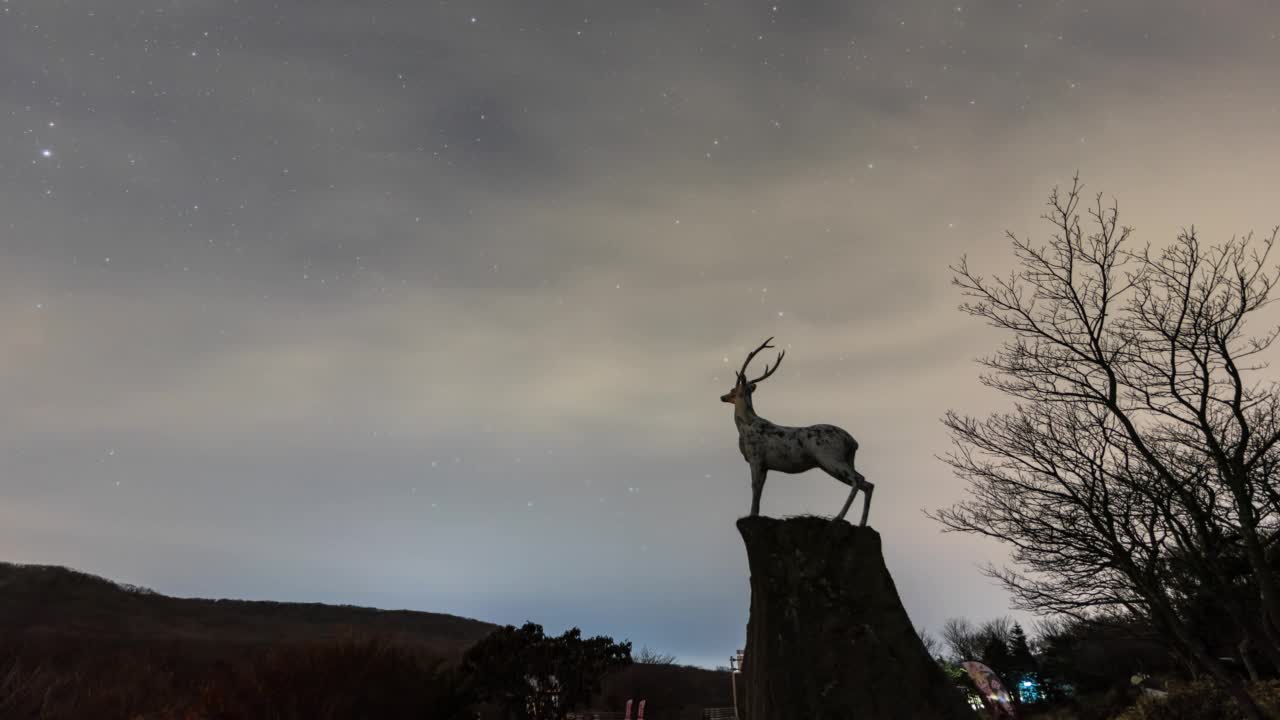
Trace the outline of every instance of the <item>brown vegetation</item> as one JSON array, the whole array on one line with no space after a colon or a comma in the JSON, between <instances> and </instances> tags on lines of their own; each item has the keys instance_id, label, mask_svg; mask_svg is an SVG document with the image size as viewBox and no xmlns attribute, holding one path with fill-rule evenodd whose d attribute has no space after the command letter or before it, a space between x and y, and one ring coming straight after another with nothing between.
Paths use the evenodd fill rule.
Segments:
<instances>
[{"instance_id":1,"label":"brown vegetation","mask_svg":"<svg viewBox=\"0 0 1280 720\"><path fill-rule=\"evenodd\" d=\"M353 639L254 651L236 661L197 659L149 648L109 649L99 644L5 643L0 660L0 717L16 720L58 720L78 718L150 720L328 720L363 718L428 720L460 717L464 703L448 665L421 650L378 639Z\"/></svg>"},{"instance_id":2,"label":"brown vegetation","mask_svg":"<svg viewBox=\"0 0 1280 720\"><path fill-rule=\"evenodd\" d=\"M623 707L627 699L643 699L647 701L646 716L665 720L699 720L704 707L727 707L732 705L732 690L729 673L673 664L636 663L617 672L608 678L594 705L598 708L619 709Z\"/></svg>"}]
</instances>

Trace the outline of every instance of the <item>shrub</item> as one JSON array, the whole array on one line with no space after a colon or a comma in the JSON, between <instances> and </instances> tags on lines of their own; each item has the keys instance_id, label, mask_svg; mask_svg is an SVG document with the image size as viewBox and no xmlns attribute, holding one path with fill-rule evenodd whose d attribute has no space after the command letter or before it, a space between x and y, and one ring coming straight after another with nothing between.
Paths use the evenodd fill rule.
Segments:
<instances>
[{"instance_id":1,"label":"shrub","mask_svg":"<svg viewBox=\"0 0 1280 720\"><path fill-rule=\"evenodd\" d=\"M1144 696L1131 708L1117 716L1116 720L1242 720L1243 716L1234 700L1218 688L1206 682L1197 682L1172 687L1167 697ZM1280 714L1280 681L1272 680L1250 686L1250 693L1265 710L1273 714Z\"/></svg>"},{"instance_id":2,"label":"shrub","mask_svg":"<svg viewBox=\"0 0 1280 720\"><path fill-rule=\"evenodd\" d=\"M189 697L197 686L197 674L174 660L139 650L114 649L95 656L72 658L23 650L19 647L10 647L0 659L0 717L8 719L54 720L86 718L139 718L143 719L177 717L184 696Z\"/></svg>"},{"instance_id":3,"label":"shrub","mask_svg":"<svg viewBox=\"0 0 1280 720\"><path fill-rule=\"evenodd\" d=\"M449 720L462 717L469 700L461 690L455 669L412 648L394 645L384 641L349 639L335 643L275 650L240 669L220 665L189 717L210 720L409 720Z\"/></svg>"},{"instance_id":4,"label":"shrub","mask_svg":"<svg viewBox=\"0 0 1280 720\"><path fill-rule=\"evenodd\" d=\"M461 717L469 699L461 690L456 670L423 651L375 639L349 639L313 644L244 650L236 660L205 661L195 647L112 646L90 642L73 643L65 638L34 641L0 638L0 718L7 720L344 720L401 720L450 720Z\"/></svg>"}]
</instances>

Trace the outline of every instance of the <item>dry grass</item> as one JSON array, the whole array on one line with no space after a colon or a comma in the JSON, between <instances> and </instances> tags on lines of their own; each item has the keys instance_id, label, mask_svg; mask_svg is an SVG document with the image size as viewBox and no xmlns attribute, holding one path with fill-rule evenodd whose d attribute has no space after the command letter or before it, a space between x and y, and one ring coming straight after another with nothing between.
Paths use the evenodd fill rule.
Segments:
<instances>
[{"instance_id":1,"label":"dry grass","mask_svg":"<svg viewBox=\"0 0 1280 720\"><path fill-rule=\"evenodd\" d=\"M192 660L184 656L164 656L147 649L109 651L100 647L21 649L0 655L0 717L15 720L79 720L85 718L141 720L329 720L365 718L431 720L457 717L467 703L455 674L445 661L419 650L378 638L356 638L246 653L239 662ZM76 653L77 659L67 659L68 652Z\"/></svg>"}]
</instances>

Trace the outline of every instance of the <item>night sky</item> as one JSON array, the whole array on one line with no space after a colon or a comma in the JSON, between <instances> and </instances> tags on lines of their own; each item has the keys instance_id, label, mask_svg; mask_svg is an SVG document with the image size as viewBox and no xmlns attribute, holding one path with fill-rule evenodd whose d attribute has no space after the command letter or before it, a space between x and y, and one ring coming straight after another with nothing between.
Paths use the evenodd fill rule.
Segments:
<instances>
[{"instance_id":1,"label":"night sky","mask_svg":"<svg viewBox=\"0 0 1280 720\"><path fill-rule=\"evenodd\" d=\"M1192 223L1211 241L1280 223L1280 9L1272 2L706 2L479 0L469 2L0 0L0 559L62 564L179 595L339 602L449 612L485 620L611 634L703 664L722 664L743 642L748 602L746 556L732 522L750 508L750 489L729 406L719 403L746 351L771 334L789 352L781 370L756 393L757 411L779 424L837 423L860 440L859 468L877 487L871 516L912 620L929 628L956 614L981 619L1006 613L1008 599L975 566L1004 556L997 546L941 533L921 512L959 499L963 488L935 456L948 450L941 414L994 410L1005 402L979 386L976 362L1000 337L959 312L947 267L966 252L976 268L999 273L1012 267L1003 231L1042 238L1045 196L1079 170L1087 189L1115 197L1137 240L1161 244ZM847 490L817 473L771 476L762 505L768 515L837 512Z\"/></svg>"}]
</instances>

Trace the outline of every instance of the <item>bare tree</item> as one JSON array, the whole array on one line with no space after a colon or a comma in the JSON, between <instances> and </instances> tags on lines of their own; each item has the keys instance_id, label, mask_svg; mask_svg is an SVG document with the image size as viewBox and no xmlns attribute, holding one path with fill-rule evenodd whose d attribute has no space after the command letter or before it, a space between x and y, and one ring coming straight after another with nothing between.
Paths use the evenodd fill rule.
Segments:
<instances>
[{"instance_id":1,"label":"bare tree","mask_svg":"<svg viewBox=\"0 0 1280 720\"><path fill-rule=\"evenodd\" d=\"M1275 384L1252 380L1261 353L1277 338L1274 330L1255 337L1245 334L1245 320L1267 304L1276 277L1264 269L1277 234L1256 242L1249 236L1207 248L1190 229L1165 250L1129 249L1130 228L1119 225L1117 207L1104 208L1100 195L1089 212L1091 231L1080 224L1081 187L1077 177L1067 194L1051 193L1047 218L1056 231L1045 247L1008 235L1020 267L1006 277L984 278L962 261L953 269L956 283L970 300L961 309L1013 335L995 354L983 359L982 383L1016 399L1013 411L979 420L952 412L945 417L956 447L945 459L970 486L970 499L934 514L948 529L990 536L1012 545L1016 570L990 568L1025 609L1083 617L1121 610L1151 623L1232 692L1251 717L1261 717L1256 706L1188 624L1181 610L1189 578L1198 593L1221 594L1232 585L1221 560L1234 553L1245 557L1256 596L1255 615L1238 602L1228 608L1241 632L1260 629L1272 658L1280 660L1280 596L1267 554L1277 537L1277 445L1280 441L1280 395Z\"/></svg>"},{"instance_id":2,"label":"bare tree","mask_svg":"<svg viewBox=\"0 0 1280 720\"><path fill-rule=\"evenodd\" d=\"M922 644L931 658L937 658L941 656L943 648L942 642L934 635L924 628L917 628L916 630Z\"/></svg>"},{"instance_id":3,"label":"bare tree","mask_svg":"<svg viewBox=\"0 0 1280 720\"><path fill-rule=\"evenodd\" d=\"M939 632L953 661L960 662L977 658L982 646L976 639L976 629L970 621L965 618L949 618L943 622Z\"/></svg>"},{"instance_id":4,"label":"bare tree","mask_svg":"<svg viewBox=\"0 0 1280 720\"><path fill-rule=\"evenodd\" d=\"M672 665L676 663L677 657L672 654L662 653L645 646L633 655L633 662L639 664L662 665Z\"/></svg>"},{"instance_id":5,"label":"bare tree","mask_svg":"<svg viewBox=\"0 0 1280 720\"><path fill-rule=\"evenodd\" d=\"M975 625L966 618L950 618L945 621L939 631L943 642L949 652L951 661L960 662L981 658L986 647L993 641L1007 645L1012 633L1013 621L1007 617L999 617L985 622L980 625Z\"/></svg>"}]
</instances>

